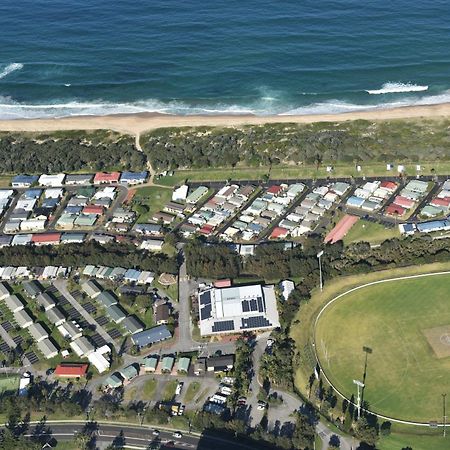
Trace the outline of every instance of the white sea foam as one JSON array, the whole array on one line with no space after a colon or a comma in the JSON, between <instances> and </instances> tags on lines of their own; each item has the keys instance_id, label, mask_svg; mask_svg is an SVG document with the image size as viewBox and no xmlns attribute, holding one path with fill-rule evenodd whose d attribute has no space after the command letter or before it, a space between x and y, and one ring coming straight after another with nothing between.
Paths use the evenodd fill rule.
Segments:
<instances>
[{"instance_id":1,"label":"white sea foam","mask_svg":"<svg viewBox=\"0 0 450 450\"><path fill-rule=\"evenodd\" d=\"M12 63L8 65L0 72L0 79L4 78L5 77L11 73L15 71L20 70L23 68L23 64L19 63Z\"/></svg>"},{"instance_id":2,"label":"white sea foam","mask_svg":"<svg viewBox=\"0 0 450 450\"><path fill-rule=\"evenodd\" d=\"M382 85L381 89L371 90L366 90L367 93L374 95L396 93L419 92L428 90L428 85L418 85L410 83L389 82Z\"/></svg>"},{"instance_id":3,"label":"white sea foam","mask_svg":"<svg viewBox=\"0 0 450 450\"><path fill-rule=\"evenodd\" d=\"M77 101L48 103L50 104L27 104L19 103L8 97L0 97L0 119L35 118L44 118L63 117L79 115L102 115L140 113L147 112L166 114L193 115L237 115L254 114L259 116L279 114L284 115L333 114L356 111L393 108L397 107L446 103L450 102L450 89L437 95L422 96L414 99L407 97L396 99L396 101L370 104L357 104L336 99L299 106L276 103L263 99L242 105L224 103L212 104L200 104L194 105L181 101L173 101L165 102L154 99L150 99L131 103L114 103L101 101L85 102Z\"/></svg>"}]
</instances>

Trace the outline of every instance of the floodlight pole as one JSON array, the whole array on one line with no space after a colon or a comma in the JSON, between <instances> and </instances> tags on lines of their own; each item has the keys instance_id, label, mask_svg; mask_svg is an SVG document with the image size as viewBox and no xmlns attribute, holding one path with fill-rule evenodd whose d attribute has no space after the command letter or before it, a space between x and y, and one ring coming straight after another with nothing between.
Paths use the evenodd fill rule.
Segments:
<instances>
[{"instance_id":1,"label":"floodlight pole","mask_svg":"<svg viewBox=\"0 0 450 450\"><path fill-rule=\"evenodd\" d=\"M442 394L443 404L443 437L447 436L446 435L446 418L447 420L446 411L446 395L448 394Z\"/></svg>"},{"instance_id":2,"label":"floodlight pole","mask_svg":"<svg viewBox=\"0 0 450 450\"><path fill-rule=\"evenodd\" d=\"M322 249L317 255L319 266L320 284L320 290L323 291L323 277L322 272L321 257L323 254L324 253Z\"/></svg>"},{"instance_id":3,"label":"floodlight pole","mask_svg":"<svg viewBox=\"0 0 450 450\"><path fill-rule=\"evenodd\" d=\"M360 388L364 388L364 383L358 380L353 380L353 383L356 384L357 388L357 419L361 418L360 417L361 411L361 392Z\"/></svg>"}]
</instances>

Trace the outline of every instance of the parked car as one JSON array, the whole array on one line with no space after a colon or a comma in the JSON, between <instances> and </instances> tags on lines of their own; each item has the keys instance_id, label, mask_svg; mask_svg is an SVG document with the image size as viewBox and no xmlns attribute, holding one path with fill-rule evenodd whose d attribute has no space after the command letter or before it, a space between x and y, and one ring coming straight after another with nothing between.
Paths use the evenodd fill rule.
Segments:
<instances>
[{"instance_id":1,"label":"parked car","mask_svg":"<svg viewBox=\"0 0 450 450\"><path fill-rule=\"evenodd\" d=\"M159 430L155 429L156 430L153 430L152 434L155 436L159 436L160 434Z\"/></svg>"},{"instance_id":2,"label":"parked car","mask_svg":"<svg viewBox=\"0 0 450 450\"><path fill-rule=\"evenodd\" d=\"M179 395L181 394L184 383L183 382L179 382L181 383L178 383L175 393L175 395Z\"/></svg>"},{"instance_id":3,"label":"parked car","mask_svg":"<svg viewBox=\"0 0 450 450\"><path fill-rule=\"evenodd\" d=\"M182 433L178 431L174 433L173 432L173 437L178 439L181 438L182 438Z\"/></svg>"}]
</instances>

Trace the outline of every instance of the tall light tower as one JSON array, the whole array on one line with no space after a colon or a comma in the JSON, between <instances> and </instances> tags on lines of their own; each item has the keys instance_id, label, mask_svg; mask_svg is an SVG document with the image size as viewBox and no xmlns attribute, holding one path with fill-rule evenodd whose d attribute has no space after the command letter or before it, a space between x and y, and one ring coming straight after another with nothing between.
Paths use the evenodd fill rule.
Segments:
<instances>
[{"instance_id":1,"label":"tall light tower","mask_svg":"<svg viewBox=\"0 0 450 450\"><path fill-rule=\"evenodd\" d=\"M447 420L446 412L446 395L448 395L444 393L443 395L442 393L443 405L443 437L447 436L446 435L446 418Z\"/></svg>"},{"instance_id":2,"label":"tall light tower","mask_svg":"<svg viewBox=\"0 0 450 450\"><path fill-rule=\"evenodd\" d=\"M321 256L323 255L324 251L323 250L318 253L317 254L318 261L319 265L320 285L320 290L323 291L323 278L322 273Z\"/></svg>"},{"instance_id":3,"label":"tall light tower","mask_svg":"<svg viewBox=\"0 0 450 450\"><path fill-rule=\"evenodd\" d=\"M365 386L364 383L358 380L353 380L353 382L357 387L357 419L361 418L360 417L361 409L361 391L364 387Z\"/></svg>"}]
</instances>

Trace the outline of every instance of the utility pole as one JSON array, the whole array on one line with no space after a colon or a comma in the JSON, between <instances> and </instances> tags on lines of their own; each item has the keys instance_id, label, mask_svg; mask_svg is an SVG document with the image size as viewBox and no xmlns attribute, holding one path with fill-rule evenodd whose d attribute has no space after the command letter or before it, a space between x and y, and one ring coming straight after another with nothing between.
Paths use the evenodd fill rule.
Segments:
<instances>
[{"instance_id":1,"label":"utility pole","mask_svg":"<svg viewBox=\"0 0 450 450\"><path fill-rule=\"evenodd\" d=\"M322 273L321 256L323 255L324 251L322 249L317 255L319 266L320 284L320 290L323 291L323 278Z\"/></svg>"},{"instance_id":2,"label":"utility pole","mask_svg":"<svg viewBox=\"0 0 450 450\"><path fill-rule=\"evenodd\" d=\"M358 380L353 380L353 382L357 387L357 419L359 419L361 414L361 389L363 389L365 384Z\"/></svg>"},{"instance_id":3,"label":"utility pole","mask_svg":"<svg viewBox=\"0 0 450 450\"><path fill-rule=\"evenodd\" d=\"M443 404L443 437L447 436L446 435L446 418L447 420L446 411L446 395L448 394L442 394Z\"/></svg>"}]
</instances>

